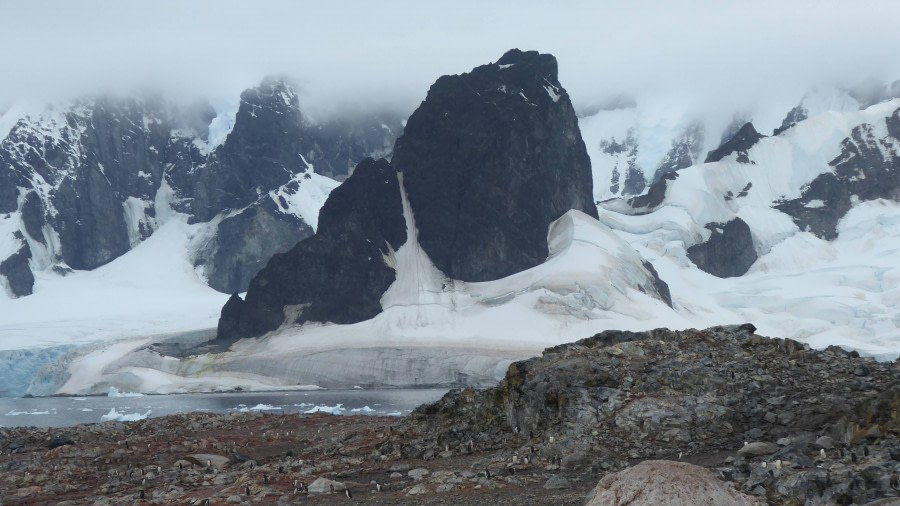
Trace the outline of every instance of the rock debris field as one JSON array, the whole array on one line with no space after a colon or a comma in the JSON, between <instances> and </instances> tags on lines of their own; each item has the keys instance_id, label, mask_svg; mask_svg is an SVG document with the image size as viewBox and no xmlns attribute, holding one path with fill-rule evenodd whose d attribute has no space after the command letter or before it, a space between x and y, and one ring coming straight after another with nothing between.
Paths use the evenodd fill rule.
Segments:
<instances>
[{"instance_id":1,"label":"rock debris field","mask_svg":"<svg viewBox=\"0 0 900 506\"><path fill-rule=\"evenodd\" d=\"M350 501L367 504L663 504L689 500L702 504L895 504L900 490L900 389L896 364L873 361L835 347L817 352L796 341L758 336L751 324L687 331L605 332L581 341L544 350L543 356L513 364L497 388L457 390L403 418L360 416L192 413L126 423L108 422L61 429L0 428L0 504L336 504Z\"/></svg>"}]
</instances>

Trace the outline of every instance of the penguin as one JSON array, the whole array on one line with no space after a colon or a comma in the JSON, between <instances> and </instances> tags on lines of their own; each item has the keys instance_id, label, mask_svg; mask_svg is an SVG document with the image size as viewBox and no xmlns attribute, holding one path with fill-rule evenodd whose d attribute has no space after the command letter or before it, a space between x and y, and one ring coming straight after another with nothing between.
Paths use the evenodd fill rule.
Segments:
<instances>
[{"instance_id":1,"label":"penguin","mask_svg":"<svg viewBox=\"0 0 900 506\"><path fill-rule=\"evenodd\" d=\"M863 450L864 456L869 456L870 454L870 453L869 449L867 445L864 445Z\"/></svg>"},{"instance_id":2,"label":"penguin","mask_svg":"<svg viewBox=\"0 0 900 506\"><path fill-rule=\"evenodd\" d=\"M279 466L279 473L284 474L285 472L285 470L284 466Z\"/></svg>"},{"instance_id":3,"label":"penguin","mask_svg":"<svg viewBox=\"0 0 900 506\"><path fill-rule=\"evenodd\" d=\"M245 492L246 496L250 496L251 495L250 488L249 486L245 486Z\"/></svg>"},{"instance_id":4,"label":"penguin","mask_svg":"<svg viewBox=\"0 0 900 506\"><path fill-rule=\"evenodd\" d=\"M381 492L383 491L383 487L382 484L376 482L376 492Z\"/></svg>"},{"instance_id":5,"label":"penguin","mask_svg":"<svg viewBox=\"0 0 900 506\"><path fill-rule=\"evenodd\" d=\"M345 488L345 494L347 498L352 498L352 494L349 488Z\"/></svg>"},{"instance_id":6,"label":"penguin","mask_svg":"<svg viewBox=\"0 0 900 506\"><path fill-rule=\"evenodd\" d=\"M211 460L208 459L206 462L206 466L207 468L211 467Z\"/></svg>"},{"instance_id":7,"label":"penguin","mask_svg":"<svg viewBox=\"0 0 900 506\"><path fill-rule=\"evenodd\" d=\"M826 459L827 458L826 453L824 449L820 449L819 456L822 460Z\"/></svg>"},{"instance_id":8,"label":"penguin","mask_svg":"<svg viewBox=\"0 0 900 506\"><path fill-rule=\"evenodd\" d=\"M490 480L491 478L491 474L489 469L485 469L485 475L486 479Z\"/></svg>"},{"instance_id":9,"label":"penguin","mask_svg":"<svg viewBox=\"0 0 900 506\"><path fill-rule=\"evenodd\" d=\"M334 485L332 484L330 484L330 493L333 494L334 494Z\"/></svg>"},{"instance_id":10,"label":"penguin","mask_svg":"<svg viewBox=\"0 0 900 506\"><path fill-rule=\"evenodd\" d=\"M183 470L183 463L179 462L179 470Z\"/></svg>"},{"instance_id":11,"label":"penguin","mask_svg":"<svg viewBox=\"0 0 900 506\"><path fill-rule=\"evenodd\" d=\"M141 489L139 497L141 499L145 499L145 491Z\"/></svg>"},{"instance_id":12,"label":"penguin","mask_svg":"<svg viewBox=\"0 0 900 506\"><path fill-rule=\"evenodd\" d=\"M856 453L851 451L851 460L854 464L858 462L858 457Z\"/></svg>"},{"instance_id":13,"label":"penguin","mask_svg":"<svg viewBox=\"0 0 900 506\"><path fill-rule=\"evenodd\" d=\"M267 474L264 474L264 484L268 484L269 482L269 478Z\"/></svg>"}]
</instances>

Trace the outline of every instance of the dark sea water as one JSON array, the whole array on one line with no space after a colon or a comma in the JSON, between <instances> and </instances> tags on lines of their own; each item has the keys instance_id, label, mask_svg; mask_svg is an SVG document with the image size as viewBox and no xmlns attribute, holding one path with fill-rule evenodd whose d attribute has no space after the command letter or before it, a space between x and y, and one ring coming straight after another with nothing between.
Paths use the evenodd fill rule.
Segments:
<instances>
[{"instance_id":1,"label":"dark sea water","mask_svg":"<svg viewBox=\"0 0 900 506\"><path fill-rule=\"evenodd\" d=\"M331 390L186 394L108 397L104 396L32 398L0 398L0 427L28 426L45 427L62 427L109 420L125 421L188 412L229 413L243 411L258 411L274 413L301 413L317 411L348 415L358 414L403 416L419 405L438 400L448 389L354 389L350 390Z\"/></svg>"}]
</instances>

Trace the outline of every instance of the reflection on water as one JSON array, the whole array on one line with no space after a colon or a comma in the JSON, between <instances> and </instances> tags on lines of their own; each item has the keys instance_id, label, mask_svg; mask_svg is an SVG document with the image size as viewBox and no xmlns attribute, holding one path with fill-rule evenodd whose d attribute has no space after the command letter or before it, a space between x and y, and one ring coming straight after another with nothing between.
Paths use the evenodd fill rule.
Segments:
<instances>
[{"instance_id":1,"label":"reflection on water","mask_svg":"<svg viewBox=\"0 0 900 506\"><path fill-rule=\"evenodd\" d=\"M402 416L407 414L418 405L438 400L448 390L444 389L383 389L375 390L355 389L351 390L325 390L278 392L250 392L162 395L153 395L134 397L110 397L106 396L31 398L0 398L0 427L24 426L59 427L110 420L130 421L143 418L198 411L219 413L257 411L280 413L293 413L326 412L336 414L353 414Z\"/></svg>"}]
</instances>

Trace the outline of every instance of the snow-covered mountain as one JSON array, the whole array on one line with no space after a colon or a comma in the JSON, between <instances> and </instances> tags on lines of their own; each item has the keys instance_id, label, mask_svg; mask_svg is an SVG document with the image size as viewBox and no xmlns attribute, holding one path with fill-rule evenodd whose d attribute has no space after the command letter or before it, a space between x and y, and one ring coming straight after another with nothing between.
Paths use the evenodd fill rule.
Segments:
<instances>
[{"instance_id":1,"label":"snow-covered mountain","mask_svg":"<svg viewBox=\"0 0 900 506\"><path fill-rule=\"evenodd\" d=\"M312 122L300 111L297 93L285 79L268 79L259 86L243 92L238 107L218 113L205 103L179 106L154 95L138 98L93 98L39 108L12 108L0 121L0 282L8 296L20 297L32 294L35 273L54 272L61 276L73 271L96 269L125 254L152 235L173 213L185 215L190 223L203 223L187 256L212 288L228 293L245 291L250 279L274 253L284 251L315 231L319 209L330 191L364 156L387 154L401 126L397 116L331 119L326 122Z\"/></svg>"},{"instance_id":2,"label":"snow-covered mountain","mask_svg":"<svg viewBox=\"0 0 900 506\"><path fill-rule=\"evenodd\" d=\"M0 342L18 366L5 373L33 393L102 393L110 387L151 392L297 386L475 384L492 382L510 361L539 353L542 348L610 329L688 328L750 321L764 334L798 339L816 347L837 344L890 360L900 354L900 103L889 86L855 90L814 89L792 110L731 111L717 122L678 108L622 100L577 119L550 56L511 51L496 63L438 80L396 144L393 161L367 160L329 196L320 214L317 198L287 191L316 172L295 173L252 201L238 153L268 149L261 159L277 168L295 149L282 150L269 138L228 134L241 149L211 148L205 166L188 172L200 182L192 187L176 179L152 200L157 214L154 233L126 254L94 270L62 276L38 269L34 295L1 302ZM224 297L205 286L195 272L196 260L183 254L215 241L209 227L261 199L302 218L317 213L318 233L276 257L253 279L246 297L232 296L215 325ZM84 293L94 293L56 316L45 309ZM32 237L24 225L8 226L9 236L31 246ZM44 352L24 351L15 336L43 340ZM193 211L199 200L205 209L229 208L225 218ZM153 284L130 275L136 269L147 269ZM208 190L213 181L232 192L224 196ZM20 224L24 200L10 214ZM69 341L95 343L70 349ZM190 197L174 190L191 187ZM173 297L175 307L159 302Z\"/></svg>"}]
</instances>

